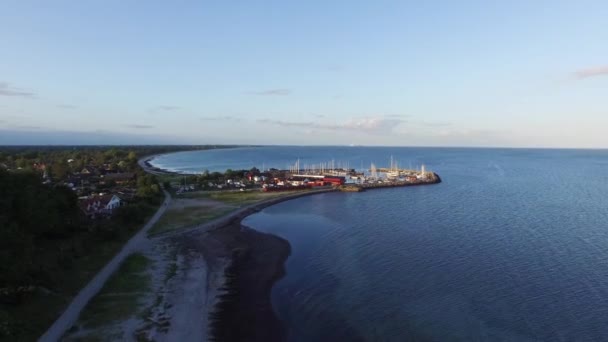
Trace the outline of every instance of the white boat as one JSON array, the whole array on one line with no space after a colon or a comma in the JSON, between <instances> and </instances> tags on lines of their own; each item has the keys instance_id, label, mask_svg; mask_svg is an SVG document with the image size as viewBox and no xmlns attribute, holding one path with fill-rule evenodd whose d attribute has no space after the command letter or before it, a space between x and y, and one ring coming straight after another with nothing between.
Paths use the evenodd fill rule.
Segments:
<instances>
[{"instance_id":1,"label":"white boat","mask_svg":"<svg viewBox=\"0 0 608 342\"><path fill-rule=\"evenodd\" d=\"M396 171L392 170L394 171L390 171L386 173L387 177L390 178L398 178L400 175L399 171Z\"/></svg>"}]
</instances>

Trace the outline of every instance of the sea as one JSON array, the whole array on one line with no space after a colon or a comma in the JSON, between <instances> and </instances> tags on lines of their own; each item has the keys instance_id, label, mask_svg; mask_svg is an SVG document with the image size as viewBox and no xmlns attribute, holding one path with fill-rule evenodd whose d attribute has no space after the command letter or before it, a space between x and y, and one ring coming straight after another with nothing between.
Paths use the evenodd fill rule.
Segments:
<instances>
[{"instance_id":1,"label":"sea","mask_svg":"<svg viewBox=\"0 0 608 342\"><path fill-rule=\"evenodd\" d=\"M272 289L273 308L287 328L290 341L608 341L608 150L424 148L373 147L303 147L275 146L176 153L157 157L153 165L181 172L217 171L268 167L285 168L300 159L300 165L336 161L353 168L368 169L371 163L387 168L392 157L403 168L424 166L439 175L443 183L425 186L369 190L361 193L327 193L292 200L269 207L244 219L243 224L254 229L284 237L293 249L285 265L286 274Z\"/></svg>"}]
</instances>

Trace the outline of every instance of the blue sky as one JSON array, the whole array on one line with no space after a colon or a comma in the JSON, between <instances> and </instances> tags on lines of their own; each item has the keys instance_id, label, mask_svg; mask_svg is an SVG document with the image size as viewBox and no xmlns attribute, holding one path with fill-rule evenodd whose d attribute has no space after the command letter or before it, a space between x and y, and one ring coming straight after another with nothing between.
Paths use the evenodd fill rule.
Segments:
<instances>
[{"instance_id":1,"label":"blue sky","mask_svg":"<svg viewBox=\"0 0 608 342\"><path fill-rule=\"evenodd\" d=\"M485 1L396 1L392 2L314 1L297 2L289 1L45 1L11 0L3 2L0 18L0 144L47 143L204 143L338 145L573 147L608 148L608 3L604 1L508 1L497 4Z\"/></svg>"}]
</instances>

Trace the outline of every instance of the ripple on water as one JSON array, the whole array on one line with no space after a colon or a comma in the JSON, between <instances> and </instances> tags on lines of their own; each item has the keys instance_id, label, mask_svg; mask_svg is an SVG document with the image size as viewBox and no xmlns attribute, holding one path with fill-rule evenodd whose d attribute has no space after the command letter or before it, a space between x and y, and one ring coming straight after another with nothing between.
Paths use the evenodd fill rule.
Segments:
<instances>
[{"instance_id":1,"label":"ripple on water","mask_svg":"<svg viewBox=\"0 0 608 342\"><path fill-rule=\"evenodd\" d=\"M402 340L406 339L519 341L532 340L606 340L608 336L608 223L608 179L605 172L608 156L607 151L477 150L445 150L431 153L444 183L435 186L377 190L354 194L326 194L289 201L267 209L247 219L247 225L283 236L292 243L293 253L287 263L287 276L275 285L273 292L274 306L291 330L293 341L322 340L326 337L358 336L368 340Z\"/></svg>"}]
</instances>

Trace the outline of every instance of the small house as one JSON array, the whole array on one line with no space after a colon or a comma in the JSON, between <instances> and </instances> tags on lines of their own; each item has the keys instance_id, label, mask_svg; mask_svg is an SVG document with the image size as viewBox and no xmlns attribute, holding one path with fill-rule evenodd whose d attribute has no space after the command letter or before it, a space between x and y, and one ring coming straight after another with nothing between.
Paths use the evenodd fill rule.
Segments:
<instances>
[{"instance_id":1,"label":"small house","mask_svg":"<svg viewBox=\"0 0 608 342\"><path fill-rule=\"evenodd\" d=\"M79 205L84 214L89 218L94 219L99 217L108 216L112 215L115 209L119 208L122 202L120 198L115 195L110 194L106 195L93 196L79 200Z\"/></svg>"}]
</instances>

